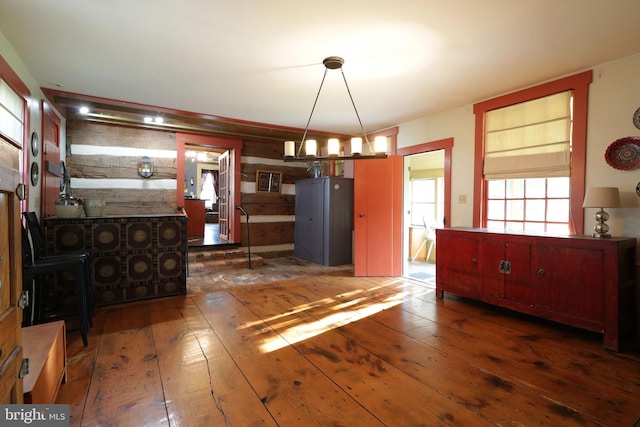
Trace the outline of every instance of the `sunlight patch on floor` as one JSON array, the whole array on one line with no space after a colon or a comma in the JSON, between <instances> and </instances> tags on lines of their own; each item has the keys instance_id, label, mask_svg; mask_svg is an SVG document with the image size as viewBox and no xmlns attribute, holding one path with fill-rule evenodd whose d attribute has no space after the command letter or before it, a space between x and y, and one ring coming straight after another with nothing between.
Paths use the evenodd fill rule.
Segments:
<instances>
[{"instance_id":1,"label":"sunlight patch on floor","mask_svg":"<svg viewBox=\"0 0 640 427\"><path fill-rule=\"evenodd\" d=\"M326 298L306 304L301 305L283 314L272 317L265 322L281 320L280 324L274 326L279 335L270 339L265 340L260 346L260 350L265 353L272 352L280 349L309 339L331 330L362 319L401 304L408 295L404 290L382 298L378 294L374 297L368 296L361 296L352 300L344 300L345 294L341 294L333 298ZM313 308L320 308L325 305L325 314L314 320L300 323L300 319L285 319L289 316L303 312ZM361 293L361 290L348 293L352 295ZM246 323L243 327L250 327Z\"/></svg>"}]
</instances>

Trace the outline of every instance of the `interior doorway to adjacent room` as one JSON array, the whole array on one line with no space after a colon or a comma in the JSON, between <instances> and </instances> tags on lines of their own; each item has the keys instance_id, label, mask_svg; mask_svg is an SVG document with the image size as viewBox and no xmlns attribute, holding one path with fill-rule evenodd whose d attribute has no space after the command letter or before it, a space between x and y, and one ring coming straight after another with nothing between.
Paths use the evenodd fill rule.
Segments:
<instances>
[{"instance_id":1,"label":"interior doorway to adjacent room","mask_svg":"<svg viewBox=\"0 0 640 427\"><path fill-rule=\"evenodd\" d=\"M444 149L405 157L405 167L409 182L405 181L405 189L407 208L405 232L408 237L406 248L408 263L408 276L425 281L435 281L435 229L444 227Z\"/></svg>"}]
</instances>

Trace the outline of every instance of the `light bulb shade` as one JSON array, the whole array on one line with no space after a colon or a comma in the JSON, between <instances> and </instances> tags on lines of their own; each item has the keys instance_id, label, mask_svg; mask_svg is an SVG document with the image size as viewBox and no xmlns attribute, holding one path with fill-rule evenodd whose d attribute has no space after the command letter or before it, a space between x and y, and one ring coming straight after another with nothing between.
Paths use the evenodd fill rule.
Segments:
<instances>
[{"instance_id":1,"label":"light bulb shade","mask_svg":"<svg viewBox=\"0 0 640 427\"><path fill-rule=\"evenodd\" d=\"M317 150L317 144L316 140L307 140L305 143L305 152L307 156L316 156Z\"/></svg>"},{"instance_id":2,"label":"light bulb shade","mask_svg":"<svg viewBox=\"0 0 640 427\"><path fill-rule=\"evenodd\" d=\"M583 208L617 208L621 207L621 204L618 187L592 187L587 190L583 204Z\"/></svg>"},{"instance_id":3,"label":"light bulb shade","mask_svg":"<svg viewBox=\"0 0 640 427\"><path fill-rule=\"evenodd\" d=\"M374 141L374 149L376 153L385 153L387 149L387 138L384 136L377 136Z\"/></svg>"},{"instance_id":4,"label":"light bulb shade","mask_svg":"<svg viewBox=\"0 0 640 427\"><path fill-rule=\"evenodd\" d=\"M362 152L362 138L358 137L353 137L351 140L351 154L353 155L355 154L360 155Z\"/></svg>"},{"instance_id":5,"label":"light bulb shade","mask_svg":"<svg viewBox=\"0 0 640 427\"><path fill-rule=\"evenodd\" d=\"M285 157L294 157L295 155L295 141L285 141L284 146L284 153Z\"/></svg>"},{"instance_id":6,"label":"light bulb shade","mask_svg":"<svg viewBox=\"0 0 640 427\"><path fill-rule=\"evenodd\" d=\"M339 139L335 138L330 138L328 141L328 154L331 156L337 156L339 153Z\"/></svg>"}]
</instances>

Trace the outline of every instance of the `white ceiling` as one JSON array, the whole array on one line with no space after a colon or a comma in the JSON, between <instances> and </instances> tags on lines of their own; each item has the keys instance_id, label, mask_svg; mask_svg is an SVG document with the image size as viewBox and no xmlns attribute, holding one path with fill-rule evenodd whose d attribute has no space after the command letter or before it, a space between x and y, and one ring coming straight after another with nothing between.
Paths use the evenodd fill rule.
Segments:
<instances>
[{"instance_id":1,"label":"white ceiling","mask_svg":"<svg viewBox=\"0 0 640 427\"><path fill-rule=\"evenodd\" d=\"M41 86L69 92L211 115L304 128L324 71L323 58L334 55L345 58L343 69L365 128L370 132L572 73L640 51L640 0L399 0L395 1L331 0L314 1L298 0L54 0L1 0L0 5L0 29ZM317 130L356 134L360 129L338 70L329 71L310 127Z\"/></svg>"}]
</instances>

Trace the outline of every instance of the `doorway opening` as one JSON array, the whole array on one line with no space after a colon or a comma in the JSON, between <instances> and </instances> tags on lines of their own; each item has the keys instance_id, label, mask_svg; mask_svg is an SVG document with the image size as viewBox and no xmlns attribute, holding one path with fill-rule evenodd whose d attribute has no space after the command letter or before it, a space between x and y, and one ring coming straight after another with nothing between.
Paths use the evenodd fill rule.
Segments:
<instances>
[{"instance_id":1,"label":"doorway opening","mask_svg":"<svg viewBox=\"0 0 640 427\"><path fill-rule=\"evenodd\" d=\"M408 175L408 182L405 182L405 193L408 199L407 219L408 237L406 250L408 254L407 276L420 280L435 283L435 230L444 226L444 149L405 157L405 163Z\"/></svg>"},{"instance_id":2,"label":"doorway opening","mask_svg":"<svg viewBox=\"0 0 640 427\"><path fill-rule=\"evenodd\" d=\"M403 182L404 213L403 230L403 275L435 285L436 269L436 230L449 226L448 219L450 215L451 185L451 155L453 144L453 138L416 145L403 149L399 154L404 155Z\"/></svg>"},{"instance_id":3,"label":"doorway opening","mask_svg":"<svg viewBox=\"0 0 640 427\"><path fill-rule=\"evenodd\" d=\"M219 174L219 158L227 150L197 145L185 144L184 167L184 200L199 200L203 202L197 206L204 206L204 222L202 232L195 236L189 236L189 246L211 246L227 244L230 242L220 237L219 210L220 179Z\"/></svg>"},{"instance_id":4,"label":"doorway opening","mask_svg":"<svg viewBox=\"0 0 640 427\"><path fill-rule=\"evenodd\" d=\"M240 218L235 207L240 201L240 174L234 172L240 169L240 153L243 141L238 139L177 133L178 154L177 163L178 182L177 205L184 206L189 216L188 228L189 234L188 244L190 248L216 246L238 246L240 241ZM190 214L187 205L192 210Z\"/></svg>"}]
</instances>

